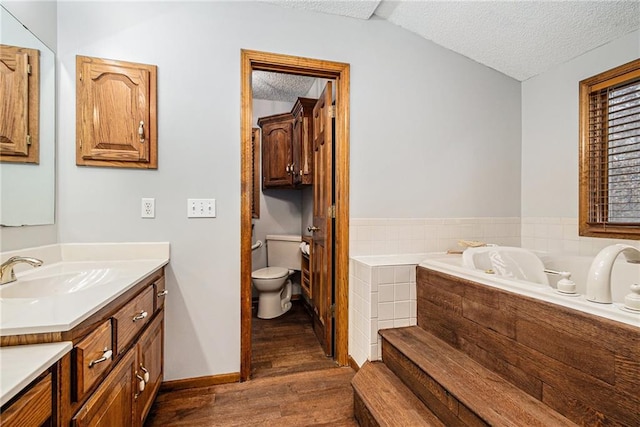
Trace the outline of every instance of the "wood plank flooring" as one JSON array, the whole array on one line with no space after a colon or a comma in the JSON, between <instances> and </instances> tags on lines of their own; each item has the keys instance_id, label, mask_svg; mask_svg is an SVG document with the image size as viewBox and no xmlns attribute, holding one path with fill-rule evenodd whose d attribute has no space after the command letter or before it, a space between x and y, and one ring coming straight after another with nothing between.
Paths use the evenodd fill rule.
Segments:
<instances>
[{"instance_id":1,"label":"wood plank flooring","mask_svg":"<svg viewBox=\"0 0 640 427\"><path fill-rule=\"evenodd\" d=\"M325 356L313 332L311 321L301 302L295 302L293 308L286 314L276 319L264 320L253 317L252 360L252 380L242 383L226 384L159 394L144 426L191 426L195 427L214 426L358 426L353 415L353 391L350 383L355 372L350 368L338 368L332 359Z\"/></svg>"},{"instance_id":2,"label":"wood plank flooring","mask_svg":"<svg viewBox=\"0 0 640 427\"><path fill-rule=\"evenodd\" d=\"M293 305L289 312L275 319L264 320L254 316L252 322L252 367L251 378L259 378L336 367L335 361L331 357L326 357L313 331L311 319L304 306L302 301L294 301Z\"/></svg>"}]
</instances>

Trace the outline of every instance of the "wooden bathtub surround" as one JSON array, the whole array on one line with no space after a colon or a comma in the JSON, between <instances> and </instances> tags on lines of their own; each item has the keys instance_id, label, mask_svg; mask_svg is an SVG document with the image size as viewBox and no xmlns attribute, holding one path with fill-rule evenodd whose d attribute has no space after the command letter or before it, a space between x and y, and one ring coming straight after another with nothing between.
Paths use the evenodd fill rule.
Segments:
<instances>
[{"instance_id":1,"label":"wooden bathtub surround","mask_svg":"<svg viewBox=\"0 0 640 427\"><path fill-rule=\"evenodd\" d=\"M640 329L596 316L482 285L418 266L417 272L418 326L501 377L554 410L580 425L640 425Z\"/></svg>"},{"instance_id":2,"label":"wooden bathtub surround","mask_svg":"<svg viewBox=\"0 0 640 427\"><path fill-rule=\"evenodd\" d=\"M62 357L49 371L53 380L49 398L52 408L51 426L76 426L95 425L142 426L160 387L163 375L164 323L164 269L160 268L72 329L67 332L23 335L19 337L3 337L2 345L16 345L24 343L38 343L58 341L72 341L74 348L70 353ZM12 410L13 401L2 407L1 419ZM144 391L140 390L144 381ZM129 323L136 324L132 328Z\"/></svg>"}]
</instances>

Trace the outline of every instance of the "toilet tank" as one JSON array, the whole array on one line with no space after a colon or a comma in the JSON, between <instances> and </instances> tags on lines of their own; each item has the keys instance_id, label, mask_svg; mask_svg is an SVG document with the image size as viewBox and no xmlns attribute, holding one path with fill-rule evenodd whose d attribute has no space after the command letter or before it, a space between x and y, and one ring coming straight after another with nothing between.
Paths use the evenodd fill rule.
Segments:
<instances>
[{"instance_id":1,"label":"toilet tank","mask_svg":"<svg viewBox=\"0 0 640 427\"><path fill-rule=\"evenodd\" d=\"M301 256L302 258L300 247L301 239L301 235L266 235L267 249L267 265L271 267L282 267L294 270L301 270Z\"/></svg>"}]
</instances>

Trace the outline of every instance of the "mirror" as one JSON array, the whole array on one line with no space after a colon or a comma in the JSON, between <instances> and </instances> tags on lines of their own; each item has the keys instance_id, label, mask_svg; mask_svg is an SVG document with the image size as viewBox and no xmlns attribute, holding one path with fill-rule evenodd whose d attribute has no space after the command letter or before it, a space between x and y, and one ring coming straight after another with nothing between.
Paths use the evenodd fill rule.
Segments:
<instances>
[{"instance_id":1,"label":"mirror","mask_svg":"<svg viewBox=\"0 0 640 427\"><path fill-rule=\"evenodd\" d=\"M55 189L55 55L49 48L25 27L9 12L0 5L0 44L37 49L40 53L39 145L39 164L0 162L0 226L42 225L54 223Z\"/></svg>"}]
</instances>

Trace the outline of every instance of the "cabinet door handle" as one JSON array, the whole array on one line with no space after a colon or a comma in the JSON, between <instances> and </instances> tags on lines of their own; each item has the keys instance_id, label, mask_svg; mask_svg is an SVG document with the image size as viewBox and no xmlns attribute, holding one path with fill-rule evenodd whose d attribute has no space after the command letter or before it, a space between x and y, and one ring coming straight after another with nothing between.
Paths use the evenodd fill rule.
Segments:
<instances>
[{"instance_id":1,"label":"cabinet door handle","mask_svg":"<svg viewBox=\"0 0 640 427\"><path fill-rule=\"evenodd\" d=\"M140 138L140 143L144 143L145 142L144 129L144 122L142 121L140 121L138 130L139 140Z\"/></svg>"},{"instance_id":2,"label":"cabinet door handle","mask_svg":"<svg viewBox=\"0 0 640 427\"><path fill-rule=\"evenodd\" d=\"M162 297L167 295L168 294L168 290L164 289L166 290L163 290L157 293L157 297Z\"/></svg>"},{"instance_id":3,"label":"cabinet door handle","mask_svg":"<svg viewBox=\"0 0 640 427\"><path fill-rule=\"evenodd\" d=\"M315 232L320 230L320 228L315 226L308 226L307 229L309 232Z\"/></svg>"},{"instance_id":4,"label":"cabinet door handle","mask_svg":"<svg viewBox=\"0 0 640 427\"><path fill-rule=\"evenodd\" d=\"M288 173L286 174L290 174L292 170L291 165L292 164L287 164L285 168L285 171Z\"/></svg>"},{"instance_id":5,"label":"cabinet door handle","mask_svg":"<svg viewBox=\"0 0 640 427\"><path fill-rule=\"evenodd\" d=\"M143 392L145 388L146 384L143 377L139 376L136 372L136 377L138 380L138 390L141 392Z\"/></svg>"},{"instance_id":6,"label":"cabinet door handle","mask_svg":"<svg viewBox=\"0 0 640 427\"><path fill-rule=\"evenodd\" d=\"M145 319L148 315L149 314L145 311L141 311L140 314L136 315L132 318L132 321L135 322L139 320Z\"/></svg>"},{"instance_id":7,"label":"cabinet door handle","mask_svg":"<svg viewBox=\"0 0 640 427\"><path fill-rule=\"evenodd\" d=\"M146 384L147 382L148 384L150 377L150 375L148 370L141 364L140 363L140 368L143 372L143 378Z\"/></svg>"},{"instance_id":8,"label":"cabinet door handle","mask_svg":"<svg viewBox=\"0 0 640 427\"><path fill-rule=\"evenodd\" d=\"M112 351L106 348L103 350L103 354L100 358L90 361L88 367L91 368L95 365L106 361L112 357Z\"/></svg>"}]
</instances>

